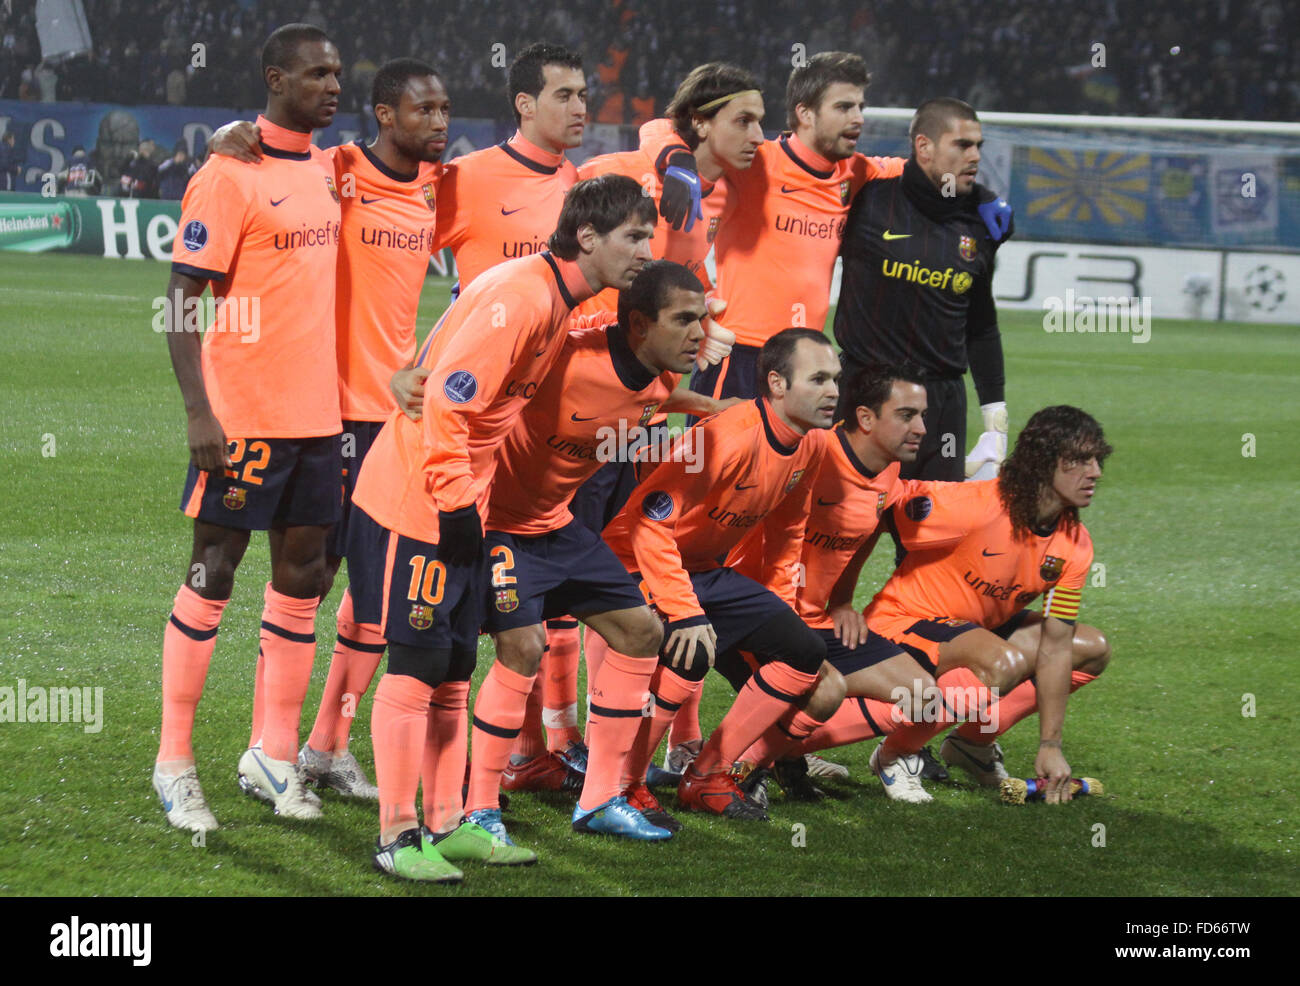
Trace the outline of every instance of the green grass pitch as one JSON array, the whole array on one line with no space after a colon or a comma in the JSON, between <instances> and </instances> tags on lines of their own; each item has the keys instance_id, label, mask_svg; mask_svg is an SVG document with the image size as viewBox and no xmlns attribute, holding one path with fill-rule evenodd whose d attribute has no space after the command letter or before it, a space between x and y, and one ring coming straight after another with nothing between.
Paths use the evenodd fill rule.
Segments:
<instances>
[{"instance_id":1,"label":"green grass pitch","mask_svg":"<svg viewBox=\"0 0 1300 986\"><path fill-rule=\"evenodd\" d=\"M261 592L269 570L265 537L255 537L238 576L199 711L195 740L200 775L222 827L200 846L167 825L148 781L158 739L161 632L188 556L191 524L176 510L186 462L183 413L162 337L151 330L152 304L168 278L165 265L59 255L4 255L0 263L0 468L4 477L0 533L0 685L103 687L103 724L95 734L76 724L0 722L0 893L8 895L652 895L758 894L943 895L1280 895L1300 892L1293 720L1300 701L1297 485L1300 356L1295 327L1158 321L1144 346L1126 336L1049 335L1033 313L1003 313L1013 434L1035 408L1074 402L1099 417L1116 449L1095 504L1085 514L1102 569L1085 591L1083 619L1107 630L1115 649L1111 669L1070 703L1065 750L1075 772L1103 779L1107 795L1062 807L1003 808L993 792L960 783L932 786L936 803L922 807L889 803L867 768L870 744L834 752L854 773L823 805L790 804L774 794L771 824L748 825L685 814L685 831L668 845L646 846L572 834L564 800L516 796L507 817L513 835L543 857L535 869L495 873L471 867L459 889L416 887L380 877L368 865L377 823L374 806L327 797L324 821L287 823L238 792L234 769L247 737ZM303 717L306 736L324 683L340 580L320 619L318 660ZM1037 730L1032 719L1003 738L1011 773L1031 773ZM702 708L705 730L718 721L730 698L725 682L712 679ZM428 281L419 325L426 331L447 301L447 281ZM354 750L370 766L368 697L354 729ZM886 572L881 551L858 588L864 603ZM484 641L479 675L491 658Z\"/></svg>"}]
</instances>

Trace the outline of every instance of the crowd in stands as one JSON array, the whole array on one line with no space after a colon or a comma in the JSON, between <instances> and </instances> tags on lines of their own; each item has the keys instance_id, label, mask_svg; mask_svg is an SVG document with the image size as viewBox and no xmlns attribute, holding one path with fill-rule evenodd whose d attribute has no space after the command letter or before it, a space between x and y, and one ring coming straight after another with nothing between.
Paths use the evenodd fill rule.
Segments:
<instances>
[{"instance_id":1,"label":"crowd in stands","mask_svg":"<svg viewBox=\"0 0 1300 986\"><path fill-rule=\"evenodd\" d=\"M496 117L504 111L504 67L519 47L539 38L567 44L587 57L593 121L634 124L662 112L677 83L693 65L710 60L734 61L761 75L770 107L780 107L792 59L839 48L863 54L874 73L868 100L874 105L910 107L934 95L957 95L982 110L1284 120L1300 117L1300 45L1282 0L1143 0L1008 0L994 5L959 0L827 0L815 5L792 0L560 0L554 3L480 0L386 0L379 4L322 0L83 0L94 45L93 53L54 63L42 59L35 28L34 0L13 0L0 47L0 98L253 108L263 103L257 55L268 32L285 22L307 21L325 29L340 48L344 64L344 109L363 110L375 69L388 58L411 55L433 63L446 76L457 116ZM782 127L781 113L769 111L771 129Z\"/></svg>"}]
</instances>

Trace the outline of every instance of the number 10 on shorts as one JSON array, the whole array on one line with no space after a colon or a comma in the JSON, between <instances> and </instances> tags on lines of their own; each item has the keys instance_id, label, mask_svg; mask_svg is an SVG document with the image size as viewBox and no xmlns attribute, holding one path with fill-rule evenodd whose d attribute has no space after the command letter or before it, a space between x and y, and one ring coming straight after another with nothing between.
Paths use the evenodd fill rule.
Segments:
<instances>
[{"instance_id":1,"label":"number 10 on shorts","mask_svg":"<svg viewBox=\"0 0 1300 986\"><path fill-rule=\"evenodd\" d=\"M446 579L446 565L438 560L428 561L424 555L414 555L409 561L412 571L408 592L408 600L412 602L423 602L431 606L438 606L443 601Z\"/></svg>"}]
</instances>

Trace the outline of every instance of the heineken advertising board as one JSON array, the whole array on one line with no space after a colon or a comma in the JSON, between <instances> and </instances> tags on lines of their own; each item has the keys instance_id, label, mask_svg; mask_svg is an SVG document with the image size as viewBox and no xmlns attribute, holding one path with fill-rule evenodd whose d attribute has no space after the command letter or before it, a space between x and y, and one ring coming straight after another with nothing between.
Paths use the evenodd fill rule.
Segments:
<instances>
[{"instance_id":1,"label":"heineken advertising board","mask_svg":"<svg viewBox=\"0 0 1300 986\"><path fill-rule=\"evenodd\" d=\"M170 260L172 241L177 231L181 210L179 201L89 197L50 197L28 193L0 193L0 249L31 253L52 250L64 250L121 259L151 259Z\"/></svg>"}]
</instances>

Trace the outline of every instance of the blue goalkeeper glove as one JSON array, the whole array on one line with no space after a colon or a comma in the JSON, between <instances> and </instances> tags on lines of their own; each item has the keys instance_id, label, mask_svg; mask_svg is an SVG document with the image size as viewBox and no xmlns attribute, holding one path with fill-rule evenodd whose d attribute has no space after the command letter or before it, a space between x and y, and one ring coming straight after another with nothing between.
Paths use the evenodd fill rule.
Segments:
<instances>
[{"instance_id":1,"label":"blue goalkeeper glove","mask_svg":"<svg viewBox=\"0 0 1300 986\"><path fill-rule=\"evenodd\" d=\"M978 204L977 210L984 222L994 242L999 244L1011 236L1013 229L1013 210L1005 198L984 190L984 194L993 196Z\"/></svg>"},{"instance_id":2,"label":"blue goalkeeper glove","mask_svg":"<svg viewBox=\"0 0 1300 986\"><path fill-rule=\"evenodd\" d=\"M676 151L668 159L668 166L664 172L659 211L673 229L689 232L697 220L702 220L701 194L702 188L694 155L686 151Z\"/></svg>"}]
</instances>

